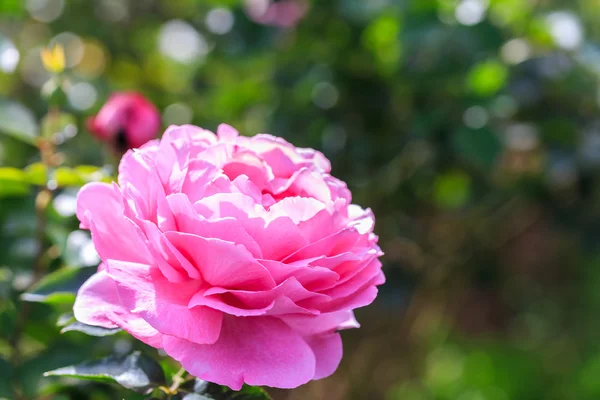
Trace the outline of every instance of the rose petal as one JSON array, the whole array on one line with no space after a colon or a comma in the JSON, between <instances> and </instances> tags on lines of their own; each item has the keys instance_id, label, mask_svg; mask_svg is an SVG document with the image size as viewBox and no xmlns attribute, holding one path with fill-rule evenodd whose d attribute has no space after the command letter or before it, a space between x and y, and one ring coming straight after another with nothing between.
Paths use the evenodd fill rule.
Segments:
<instances>
[{"instance_id":1,"label":"rose petal","mask_svg":"<svg viewBox=\"0 0 600 400\"><path fill-rule=\"evenodd\" d=\"M332 375L340 364L343 354L343 349L341 337L339 333L330 333L321 335L305 338L306 341L311 348L315 356L316 361L315 374L313 379L318 380Z\"/></svg>"},{"instance_id":2,"label":"rose petal","mask_svg":"<svg viewBox=\"0 0 600 400\"><path fill-rule=\"evenodd\" d=\"M165 236L200 272L204 280L211 285L230 288L245 288L251 290L261 290L273 288L276 284L269 273L252 255L244 246L235 244L214 238L205 238L195 235L178 232L166 232Z\"/></svg>"},{"instance_id":3,"label":"rose petal","mask_svg":"<svg viewBox=\"0 0 600 400\"><path fill-rule=\"evenodd\" d=\"M233 218L224 218L208 220L198 215L186 195L182 194L174 194L167 197L170 208L174 216L178 232L188 233L207 238L216 238L242 245L256 258L262 258L262 251L254 239L246 232L238 221Z\"/></svg>"},{"instance_id":4,"label":"rose petal","mask_svg":"<svg viewBox=\"0 0 600 400\"><path fill-rule=\"evenodd\" d=\"M117 259L135 262L149 262L151 258L140 230L132 221L123 215L124 206L122 196L117 186L101 183L91 183L84 186L79 192L77 200L77 215L81 222L82 228L89 228L92 233L92 239L99 255L102 260ZM122 245L128 243L127 247Z\"/></svg>"},{"instance_id":5,"label":"rose petal","mask_svg":"<svg viewBox=\"0 0 600 400\"><path fill-rule=\"evenodd\" d=\"M178 337L197 343L213 343L218 339L221 328L222 312L205 307L188 308L189 299L198 291L201 282L192 280L185 282L174 283L167 281L157 269L147 265L121 262L110 259L107 263L107 272L116 283L118 292L122 302L131 312L140 316L161 333Z\"/></svg>"},{"instance_id":6,"label":"rose petal","mask_svg":"<svg viewBox=\"0 0 600 400\"><path fill-rule=\"evenodd\" d=\"M280 320L272 317L226 317L223 322L222 331L218 341L211 345L201 345L173 337L166 336L163 340L164 349L169 355L179 361L185 369L193 375L205 380L230 387L234 390L240 390L243 384L284 388L295 388L307 382L314 377L316 361L313 351L306 341Z\"/></svg>"},{"instance_id":7,"label":"rose petal","mask_svg":"<svg viewBox=\"0 0 600 400\"><path fill-rule=\"evenodd\" d=\"M100 271L92 276L83 284L79 290L73 309L75 317L78 321L85 324L107 328L112 328L121 327L140 340L154 347L162 347L162 336L157 330L153 328L144 320L138 316L130 313L122 306L117 290L116 284L108 275L105 271Z\"/></svg>"}]
</instances>

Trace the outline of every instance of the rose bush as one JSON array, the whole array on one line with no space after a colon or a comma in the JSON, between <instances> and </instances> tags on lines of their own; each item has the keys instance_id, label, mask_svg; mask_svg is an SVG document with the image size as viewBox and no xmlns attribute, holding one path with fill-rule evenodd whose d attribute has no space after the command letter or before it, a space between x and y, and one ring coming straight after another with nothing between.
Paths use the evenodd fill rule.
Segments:
<instances>
[{"instance_id":1,"label":"rose bush","mask_svg":"<svg viewBox=\"0 0 600 400\"><path fill-rule=\"evenodd\" d=\"M93 241L103 263L96 274L81 287L74 308L75 317L83 323L109 328L121 327L143 342L165 351L191 373L203 379L238 389L244 384L291 388L332 374L342 358L342 345L339 330L358 327L352 310L372 303L384 278L378 258L382 255L373 232L374 216L370 211L351 204L351 195L344 182L330 176L330 163L320 152L295 147L282 139L262 134L250 138L241 136L231 127L221 124L217 134L194 126L169 127L161 140L151 141L139 149L127 152L120 163L118 184L91 183L85 186L78 195L77 214L83 228L91 230Z\"/></svg>"},{"instance_id":2,"label":"rose bush","mask_svg":"<svg viewBox=\"0 0 600 400\"><path fill-rule=\"evenodd\" d=\"M132 148L136 148L157 137L160 129L160 115L156 107L141 94L133 92L122 92L111 95L97 115L88 119L87 126L91 133L99 139L109 143L118 151L124 151Z\"/></svg>"}]
</instances>

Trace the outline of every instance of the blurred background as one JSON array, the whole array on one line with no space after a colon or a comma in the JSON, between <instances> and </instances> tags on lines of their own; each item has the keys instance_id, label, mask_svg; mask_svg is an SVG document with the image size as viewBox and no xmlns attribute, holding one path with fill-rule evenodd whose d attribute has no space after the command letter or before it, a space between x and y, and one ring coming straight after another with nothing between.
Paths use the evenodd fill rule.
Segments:
<instances>
[{"instance_id":1,"label":"blurred background","mask_svg":"<svg viewBox=\"0 0 600 400\"><path fill-rule=\"evenodd\" d=\"M291 391L271 391L276 400L324 399L451 400L600 399L600 130L600 1L588 0L0 0L0 135L0 165L23 168L39 160L38 150L27 142L40 131L39 121L49 110L40 92L54 93L38 54L49 43L61 43L66 51L70 80L62 95L72 116L61 151L67 165L102 165L111 163L85 128L85 118L97 112L112 91L135 90L144 93L160 109L164 125L192 123L213 130L221 122L231 123L246 135L267 131L300 146L320 149L333 163L333 174L349 183L356 203L375 210L387 281L374 305L357 312L362 329L343 332L345 356L336 375ZM72 331L61 336L55 321L69 306L32 303L29 322L24 326L22 366L10 367L11 338L25 306L18 297L32 279L31 264L36 251L34 196L5 176L0 179L0 397L11 398L9 379L20 379L30 399L94 399L137 398L133 393L93 384L66 387L41 376L42 372L90 357L140 346L125 335L97 339ZM98 262L87 232L78 231L74 211L76 189L59 190L51 205L46 240L56 252L52 265L95 266Z\"/></svg>"}]
</instances>

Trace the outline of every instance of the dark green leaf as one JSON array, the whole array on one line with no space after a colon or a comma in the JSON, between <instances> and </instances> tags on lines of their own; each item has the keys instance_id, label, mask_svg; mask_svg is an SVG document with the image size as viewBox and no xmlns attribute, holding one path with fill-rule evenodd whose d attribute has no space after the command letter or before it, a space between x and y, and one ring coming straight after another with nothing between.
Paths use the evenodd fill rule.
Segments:
<instances>
[{"instance_id":1,"label":"dark green leaf","mask_svg":"<svg viewBox=\"0 0 600 400\"><path fill-rule=\"evenodd\" d=\"M134 390L143 393L154 387L165 384L165 378L164 373L159 364L153 359L143 354L139 350L128 355L120 357L111 356L98 360L86 362L76 365L62 368L44 373L45 376L59 376L72 377L82 379L117 383L126 388Z\"/></svg>"},{"instance_id":2,"label":"dark green leaf","mask_svg":"<svg viewBox=\"0 0 600 400\"><path fill-rule=\"evenodd\" d=\"M63 333L72 331L76 331L84 333L88 335L93 336L101 337L106 336L113 335L121 331L120 327L112 329L95 326L85 324L78 321L75 321L65 326L60 332Z\"/></svg>"},{"instance_id":3,"label":"dark green leaf","mask_svg":"<svg viewBox=\"0 0 600 400\"><path fill-rule=\"evenodd\" d=\"M214 398L205 396L200 394L194 393L189 393L191 394L187 394L181 399L184 400L214 400Z\"/></svg>"},{"instance_id":4,"label":"dark green leaf","mask_svg":"<svg viewBox=\"0 0 600 400\"><path fill-rule=\"evenodd\" d=\"M498 156L502 149L502 145L500 141L490 129L486 128L475 130L465 128L456 132L453 136L453 147L460 157L477 167L481 168L486 172L491 171Z\"/></svg>"},{"instance_id":5,"label":"dark green leaf","mask_svg":"<svg viewBox=\"0 0 600 400\"><path fill-rule=\"evenodd\" d=\"M225 386L222 386L199 379L196 379L193 383L193 387L189 389L196 395L201 397L190 397L186 396L182 399L189 400L203 400L207 399L218 400L270 400L271 398L262 388L252 386L244 385L240 391L234 391Z\"/></svg>"},{"instance_id":6,"label":"dark green leaf","mask_svg":"<svg viewBox=\"0 0 600 400\"><path fill-rule=\"evenodd\" d=\"M0 398L6 396L10 396L12 393L10 383L12 376L12 368L10 364L6 359L0 358L0 377L2 377L0 380Z\"/></svg>"},{"instance_id":7,"label":"dark green leaf","mask_svg":"<svg viewBox=\"0 0 600 400\"><path fill-rule=\"evenodd\" d=\"M46 276L28 292L22 294L21 298L25 301L49 303L53 304L58 303L69 303L73 301L79 288L89 277L95 273L96 267L75 268L65 267Z\"/></svg>"}]
</instances>

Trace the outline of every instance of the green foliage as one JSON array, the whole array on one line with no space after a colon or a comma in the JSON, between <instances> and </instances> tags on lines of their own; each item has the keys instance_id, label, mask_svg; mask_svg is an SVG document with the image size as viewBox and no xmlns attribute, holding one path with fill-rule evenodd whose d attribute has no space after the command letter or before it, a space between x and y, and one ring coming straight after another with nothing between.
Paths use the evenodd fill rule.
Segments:
<instances>
[{"instance_id":1,"label":"green foliage","mask_svg":"<svg viewBox=\"0 0 600 400\"><path fill-rule=\"evenodd\" d=\"M47 275L28 291L22 294L21 298L26 301L37 302L62 304L63 303L72 304L78 289L95 271L95 268L86 267L80 268L65 267Z\"/></svg>"},{"instance_id":2,"label":"green foliage","mask_svg":"<svg viewBox=\"0 0 600 400\"><path fill-rule=\"evenodd\" d=\"M99 337L110 336L122 331L120 328L116 328L110 329L111 328L106 328L84 324L78 321L73 321L61 329L61 333L71 332L72 331L81 332L87 335Z\"/></svg>"},{"instance_id":3,"label":"green foliage","mask_svg":"<svg viewBox=\"0 0 600 400\"><path fill-rule=\"evenodd\" d=\"M118 357L114 356L110 356L99 360L86 362L72 366L60 368L52 371L46 372L44 376L58 376L105 382L116 383L126 388L143 393L147 392L155 387L166 383L164 373L159 364L153 359L138 351L125 356Z\"/></svg>"},{"instance_id":4,"label":"green foliage","mask_svg":"<svg viewBox=\"0 0 600 400\"><path fill-rule=\"evenodd\" d=\"M196 379L183 387L183 391L190 391L192 392L182 395L182 400L271 400L271 397L262 388L245 385L243 387L240 391L233 391L229 388L211 383L198 379Z\"/></svg>"}]
</instances>

